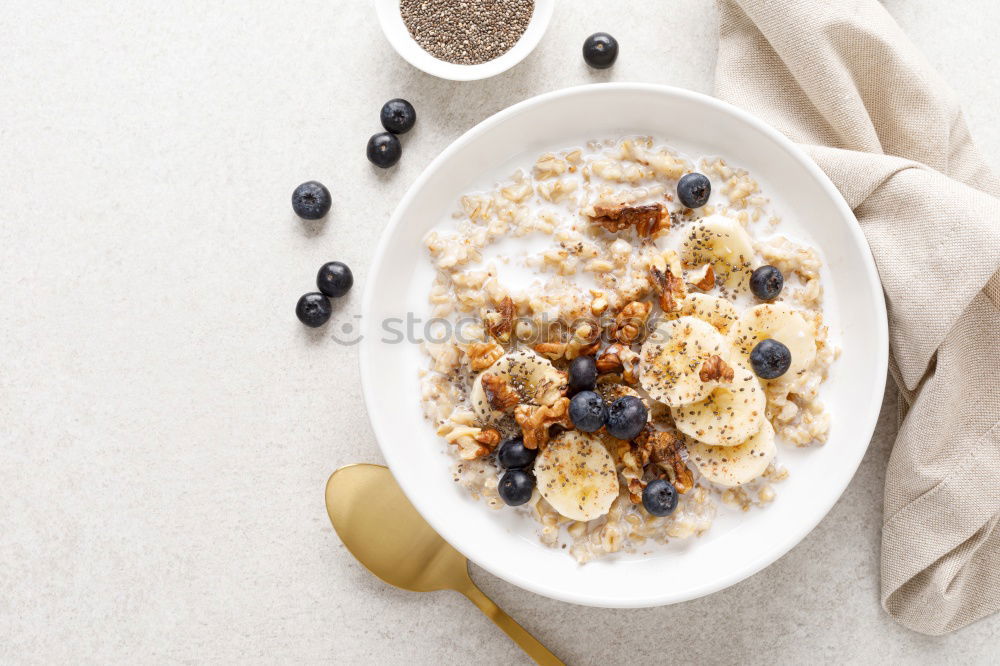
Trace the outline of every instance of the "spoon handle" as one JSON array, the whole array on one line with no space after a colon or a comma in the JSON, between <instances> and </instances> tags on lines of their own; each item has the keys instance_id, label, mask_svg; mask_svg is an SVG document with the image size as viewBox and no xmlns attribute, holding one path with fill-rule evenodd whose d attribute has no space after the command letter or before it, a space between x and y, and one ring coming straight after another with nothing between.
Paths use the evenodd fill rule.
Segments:
<instances>
[{"instance_id":1,"label":"spoon handle","mask_svg":"<svg viewBox=\"0 0 1000 666\"><path fill-rule=\"evenodd\" d=\"M467 585L457 589L471 601L529 655L535 662L544 666L566 666L543 645L501 609L490 599L470 580Z\"/></svg>"}]
</instances>

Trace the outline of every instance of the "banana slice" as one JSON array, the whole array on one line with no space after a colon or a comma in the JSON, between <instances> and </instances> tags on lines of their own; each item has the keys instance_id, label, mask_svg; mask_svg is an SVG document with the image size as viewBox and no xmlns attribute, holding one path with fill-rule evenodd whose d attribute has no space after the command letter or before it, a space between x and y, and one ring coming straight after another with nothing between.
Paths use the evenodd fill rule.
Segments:
<instances>
[{"instance_id":1,"label":"banana slice","mask_svg":"<svg viewBox=\"0 0 1000 666\"><path fill-rule=\"evenodd\" d=\"M690 316L686 316L660 324L643 345L640 352L640 383L650 396L669 405L683 405L705 399L716 385L715 381L703 382L698 374L705 360L714 355L728 356L729 352L726 341L716 328L703 320Z\"/></svg>"},{"instance_id":2,"label":"banana slice","mask_svg":"<svg viewBox=\"0 0 1000 666\"><path fill-rule=\"evenodd\" d=\"M705 294L691 293L680 302L676 316L692 316L707 322L711 324L722 333L726 334L732 325L739 317L738 312L733 304L729 300Z\"/></svg>"},{"instance_id":3,"label":"banana slice","mask_svg":"<svg viewBox=\"0 0 1000 666\"><path fill-rule=\"evenodd\" d=\"M783 376L774 381L792 380L802 371L811 366L817 353L816 340L816 324L791 307L779 303L758 305L746 311L732 327L729 332L729 340L736 353L743 358L743 362L749 363L749 355L756 344L762 339L772 338L786 345L791 353L791 365Z\"/></svg>"},{"instance_id":4,"label":"banana slice","mask_svg":"<svg viewBox=\"0 0 1000 666\"><path fill-rule=\"evenodd\" d=\"M741 485L759 477L767 468L776 455L775 433L771 425L765 420L757 433L743 443L737 446L719 447L698 443L688 446L688 459L694 463L705 478L720 485L730 487Z\"/></svg>"},{"instance_id":5,"label":"banana slice","mask_svg":"<svg viewBox=\"0 0 1000 666\"><path fill-rule=\"evenodd\" d=\"M696 403L672 407L671 412L677 428L688 436L706 444L725 447L737 446L757 433L765 419L766 396L763 388L754 373L745 366L737 364L733 367L734 379L730 382L718 382L706 399Z\"/></svg>"},{"instance_id":6,"label":"banana slice","mask_svg":"<svg viewBox=\"0 0 1000 666\"><path fill-rule=\"evenodd\" d=\"M579 521L589 521L606 514L619 493L619 483L615 464L611 456L598 437L577 431L565 431L551 441L538 455L534 464L534 471L539 492L557 512L568 518Z\"/></svg>"},{"instance_id":7,"label":"banana slice","mask_svg":"<svg viewBox=\"0 0 1000 666\"><path fill-rule=\"evenodd\" d=\"M507 409L498 407L495 391L487 391L483 384L483 376L490 375L499 378L517 393L518 404L550 405L565 393L567 381L566 374L555 368L549 360L526 348L513 351L503 356L476 377L471 388L470 399L473 410L482 422L496 421L502 418L506 411L513 410L513 404ZM492 404L490 397L494 397Z\"/></svg>"},{"instance_id":8,"label":"banana slice","mask_svg":"<svg viewBox=\"0 0 1000 666\"><path fill-rule=\"evenodd\" d=\"M729 288L736 289L745 285L751 273L755 255L750 237L739 222L723 215L711 215L689 226L688 235L681 245L681 258L687 266L700 266L708 262L712 265L717 277Z\"/></svg>"}]
</instances>

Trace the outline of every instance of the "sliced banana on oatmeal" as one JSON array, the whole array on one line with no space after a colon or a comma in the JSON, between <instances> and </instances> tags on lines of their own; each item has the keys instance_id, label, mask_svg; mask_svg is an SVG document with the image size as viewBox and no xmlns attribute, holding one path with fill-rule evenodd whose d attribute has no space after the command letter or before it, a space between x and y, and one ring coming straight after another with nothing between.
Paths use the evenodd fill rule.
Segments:
<instances>
[{"instance_id":1,"label":"sliced banana on oatmeal","mask_svg":"<svg viewBox=\"0 0 1000 666\"><path fill-rule=\"evenodd\" d=\"M692 316L684 316L659 325L642 346L640 354L640 384L652 398L670 405L684 405L705 399L716 385L714 381L703 381L700 376L701 369L705 361L714 355L728 356L729 351L726 341L716 328L707 322Z\"/></svg>"},{"instance_id":2,"label":"sliced banana on oatmeal","mask_svg":"<svg viewBox=\"0 0 1000 666\"><path fill-rule=\"evenodd\" d=\"M754 260L754 253L751 239L741 224L737 221L723 215L716 214L704 218L692 224L688 229L688 234L681 246L681 258L687 266L700 266L706 263L711 264L717 276L725 286L731 289L739 288L745 285L751 273Z\"/></svg>"},{"instance_id":3,"label":"sliced banana on oatmeal","mask_svg":"<svg viewBox=\"0 0 1000 666\"><path fill-rule=\"evenodd\" d=\"M565 373L555 368L549 360L525 348L507 353L479 374L473 382L470 394L471 405L478 418L484 422L497 421L519 404L550 405L565 393L567 381Z\"/></svg>"},{"instance_id":4,"label":"sliced banana on oatmeal","mask_svg":"<svg viewBox=\"0 0 1000 666\"><path fill-rule=\"evenodd\" d=\"M676 316L692 316L707 322L711 324L722 333L726 334L734 322L739 318L739 314L732 302L726 299L706 294L690 293L687 297L680 301Z\"/></svg>"},{"instance_id":5,"label":"sliced banana on oatmeal","mask_svg":"<svg viewBox=\"0 0 1000 666\"><path fill-rule=\"evenodd\" d=\"M769 337L786 345L791 353L791 366L777 381L794 379L798 374L812 365L817 353L816 340L816 324L795 309L780 303L769 303L756 306L744 312L729 331L729 340L736 354L742 357L744 362L749 363L749 355L758 342Z\"/></svg>"},{"instance_id":6,"label":"sliced banana on oatmeal","mask_svg":"<svg viewBox=\"0 0 1000 666\"><path fill-rule=\"evenodd\" d=\"M762 386L752 371L745 366L738 364L732 367L733 378L728 381L722 380L716 381L714 387L705 399L695 403L672 407L671 412L677 428L685 434L705 444L724 447L737 446L755 434L765 420L766 397Z\"/></svg>"},{"instance_id":7,"label":"sliced banana on oatmeal","mask_svg":"<svg viewBox=\"0 0 1000 666\"><path fill-rule=\"evenodd\" d=\"M775 433L770 423L764 420L758 432L740 445L722 447L699 443L688 446L688 459L693 462L703 476L710 481L728 487L737 486L751 481L761 476L776 455Z\"/></svg>"},{"instance_id":8,"label":"sliced banana on oatmeal","mask_svg":"<svg viewBox=\"0 0 1000 666\"><path fill-rule=\"evenodd\" d=\"M534 472L539 492L557 512L568 518L579 521L588 521L607 514L619 491L618 477L614 460L597 436L575 431L565 431L551 441L539 453L534 464Z\"/></svg>"}]
</instances>

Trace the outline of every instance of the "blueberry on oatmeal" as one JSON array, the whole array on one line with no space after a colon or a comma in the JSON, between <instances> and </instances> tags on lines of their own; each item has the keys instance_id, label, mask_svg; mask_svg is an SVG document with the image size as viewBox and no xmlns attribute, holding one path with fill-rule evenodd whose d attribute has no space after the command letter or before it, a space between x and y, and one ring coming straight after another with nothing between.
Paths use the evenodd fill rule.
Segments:
<instances>
[{"instance_id":1,"label":"blueberry on oatmeal","mask_svg":"<svg viewBox=\"0 0 1000 666\"><path fill-rule=\"evenodd\" d=\"M645 509L652 515L661 517L670 515L676 509L678 502L678 495L675 488L670 482L663 479L655 479L647 484L642 494L642 503Z\"/></svg>"},{"instance_id":2,"label":"blueberry on oatmeal","mask_svg":"<svg viewBox=\"0 0 1000 666\"><path fill-rule=\"evenodd\" d=\"M781 293L784 283L784 279L783 275L779 269L770 265L765 265L754 270L750 277L749 284L752 293L760 300L769 301L775 299Z\"/></svg>"},{"instance_id":3,"label":"blueberry on oatmeal","mask_svg":"<svg viewBox=\"0 0 1000 666\"><path fill-rule=\"evenodd\" d=\"M510 469L504 473L499 482L497 490L502 500L509 506L518 506L527 502L531 497L534 486L534 480L531 474L521 469Z\"/></svg>"},{"instance_id":4,"label":"blueberry on oatmeal","mask_svg":"<svg viewBox=\"0 0 1000 666\"><path fill-rule=\"evenodd\" d=\"M709 198L711 191L711 183L706 175L695 172L686 174L679 179L677 186L677 191L678 197L683 205L689 208L698 208L705 205Z\"/></svg>"},{"instance_id":5,"label":"blueberry on oatmeal","mask_svg":"<svg viewBox=\"0 0 1000 666\"><path fill-rule=\"evenodd\" d=\"M538 452L537 449L529 449L524 446L523 438L519 436L509 438L501 442L497 449L497 460L501 467L505 469L523 469L528 467L533 463Z\"/></svg>"},{"instance_id":6,"label":"blueberry on oatmeal","mask_svg":"<svg viewBox=\"0 0 1000 666\"><path fill-rule=\"evenodd\" d=\"M647 423L648 411L640 398L631 395L627 395L617 399L608 409L606 425L608 433L621 440L632 440L640 434Z\"/></svg>"},{"instance_id":7,"label":"blueberry on oatmeal","mask_svg":"<svg viewBox=\"0 0 1000 666\"><path fill-rule=\"evenodd\" d=\"M580 356L570 361L568 372L568 382L570 393L574 393L586 390L593 390L598 374L595 358L588 356Z\"/></svg>"},{"instance_id":8,"label":"blueberry on oatmeal","mask_svg":"<svg viewBox=\"0 0 1000 666\"><path fill-rule=\"evenodd\" d=\"M577 430L584 432L594 432L600 429L605 423L608 413L607 408L601 396L593 391L580 391L570 400L569 411L570 418Z\"/></svg>"},{"instance_id":9,"label":"blueberry on oatmeal","mask_svg":"<svg viewBox=\"0 0 1000 666\"><path fill-rule=\"evenodd\" d=\"M792 363L791 354L787 346L776 340L768 338L757 343L750 353L750 362L755 374L764 379L775 379L786 373Z\"/></svg>"}]
</instances>

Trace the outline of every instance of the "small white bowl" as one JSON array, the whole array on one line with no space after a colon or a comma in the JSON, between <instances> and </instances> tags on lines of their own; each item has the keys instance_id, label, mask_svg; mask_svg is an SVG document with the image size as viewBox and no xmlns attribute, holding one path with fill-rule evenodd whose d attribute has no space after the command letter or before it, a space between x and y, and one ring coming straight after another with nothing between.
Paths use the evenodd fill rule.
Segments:
<instances>
[{"instance_id":1,"label":"small white bowl","mask_svg":"<svg viewBox=\"0 0 1000 666\"><path fill-rule=\"evenodd\" d=\"M411 64L427 73L443 79L462 81L485 79L506 71L524 59L537 45L548 26L554 10L555 0L535 0L533 14L525 31L515 45L504 54L490 61L473 65L456 64L438 59L422 48L411 35L401 16L399 0L374 0L376 11L384 34L397 53Z\"/></svg>"}]
</instances>

